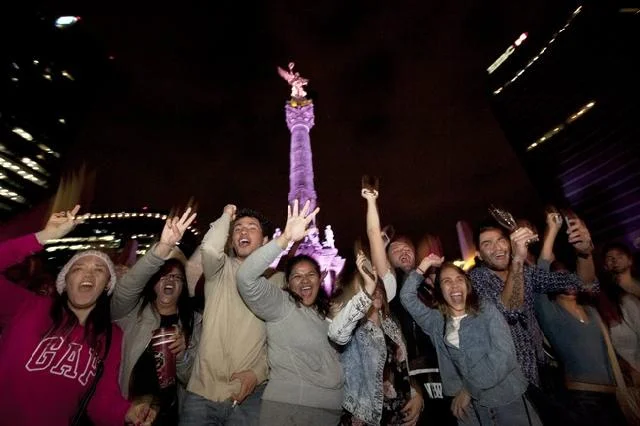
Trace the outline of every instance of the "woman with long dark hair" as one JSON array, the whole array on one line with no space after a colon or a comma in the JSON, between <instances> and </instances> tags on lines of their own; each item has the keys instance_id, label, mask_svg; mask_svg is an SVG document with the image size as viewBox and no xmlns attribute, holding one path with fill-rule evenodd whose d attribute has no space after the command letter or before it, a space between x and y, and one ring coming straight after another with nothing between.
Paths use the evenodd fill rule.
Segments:
<instances>
[{"instance_id":1,"label":"woman with long dark hair","mask_svg":"<svg viewBox=\"0 0 640 426\"><path fill-rule=\"evenodd\" d=\"M63 268L57 278L56 285L59 296L55 298L39 296L9 282L0 275L0 327L4 328L0 342L0 382L5 390L0 401L0 420L14 426L41 425L66 426L87 417L95 424L119 426L124 423L151 424L156 414L146 403L132 404L122 397L117 382L118 367L121 353L122 332L110 320L109 296L116 286L115 271L112 263L105 253L97 251L84 251L76 254ZM0 243L0 269L4 270L29 255L40 250L47 241L60 238L69 233L79 221L75 217L80 207L76 206L74 210L53 214L41 232Z\"/></svg>"},{"instance_id":2,"label":"woman with long dark hair","mask_svg":"<svg viewBox=\"0 0 640 426\"><path fill-rule=\"evenodd\" d=\"M174 425L178 423L179 402L190 376L201 323L200 316L193 311L185 279L185 269L182 262L174 258L168 259L197 214L187 209L182 216L167 219L159 240L121 279L111 301L112 317L124 331L123 361L120 376L120 384L123 395L130 400L149 402L159 412L154 425ZM171 360L159 349L163 335ZM175 373L171 371L175 362Z\"/></svg>"},{"instance_id":3,"label":"woman with long dark hair","mask_svg":"<svg viewBox=\"0 0 640 426\"><path fill-rule=\"evenodd\" d=\"M289 208L287 223L282 235L256 250L243 262L237 273L238 291L249 308L260 318L266 322L268 355L270 369L269 380L263 395L260 416L260 426L300 425L309 426L336 425L339 421L343 395L343 374L338 355L327 339L329 299L321 285L322 276L318 262L309 256L299 255L290 259L286 269L287 289L279 289L262 276L265 271L290 243L302 240L307 233L306 229L318 210L308 213L309 203L299 212L296 200L293 209Z\"/></svg>"},{"instance_id":4,"label":"woman with long dark hair","mask_svg":"<svg viewBox=\"0 0 640 426\"><path fill-rule=\"evenodd\" d=\"M418 267L408 275L402 287L400 297L403 305L423 330L434 342L437 351L445 395L454 396L451 408L460 425L503 425L508 426L541 425L537 413L525 396L527 383L517 361L515 348L509 327L495 305L486 302L480 303L469 278L463 270L451 263L443 263L443 258L432 255L424 258ZM440 267L434 290L436 307L430 308L417 298L417 287L424 279L423 275L432 266Z\"/></svg>"},{"instance_id":5,"label":"woman with long dark hair","mask_svg":"<svg viewBox=\"0 0 640 426\"><path fill-rule=\"evenodd\" d=\"M406 347L399 324L391 317L384 284L364 254L359 252L355 260L361 280L356 279L343 291L342 300L349 300L334 318L329 328L329 338L336 343L345 347L340 356L345 375L345 395L343 406L345 412L341 420L341 425L349 426L370 425L416 425L423 405L422 396L418 386L410 381Z\"/></svg>"}]
</instances>

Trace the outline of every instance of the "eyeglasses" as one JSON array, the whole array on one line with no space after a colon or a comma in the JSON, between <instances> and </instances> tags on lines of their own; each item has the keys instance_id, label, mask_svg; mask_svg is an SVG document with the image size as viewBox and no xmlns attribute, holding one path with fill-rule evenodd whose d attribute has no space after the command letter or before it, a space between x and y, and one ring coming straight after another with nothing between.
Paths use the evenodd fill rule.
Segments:
<instances>
[{"instance_id":1,"label":"eyeglasses","mask_svg":"<svg viewBox=\"0 0 640 426\"><path fill-rule=\"evenodd\" d=\"M161 277L160 280L163 280L177 282L184 282L185 279L183 275L179 274L168 274Z\"/></svg>"}]
</instances>

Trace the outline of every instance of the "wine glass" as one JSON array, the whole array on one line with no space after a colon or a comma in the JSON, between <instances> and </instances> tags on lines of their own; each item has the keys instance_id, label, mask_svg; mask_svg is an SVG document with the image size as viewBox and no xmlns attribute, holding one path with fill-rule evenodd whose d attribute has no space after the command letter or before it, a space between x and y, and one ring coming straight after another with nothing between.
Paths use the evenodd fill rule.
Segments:
<instances>
[{"instance_id":1,"label":"wine glass","mask_svg":"<svg viewBox=\"0 0 640 426\"><path fill-rule=\"evenodd\" d=\"M519 227L516 221L511 213L505 210L498 208L493 205L491 205L488 210L494 219L502 226L509 230L510 233L512 233L518 229ZM526 244L527 246L539 240L538 236L536 235L527 241Z\"/></svg>"}]
</instances>

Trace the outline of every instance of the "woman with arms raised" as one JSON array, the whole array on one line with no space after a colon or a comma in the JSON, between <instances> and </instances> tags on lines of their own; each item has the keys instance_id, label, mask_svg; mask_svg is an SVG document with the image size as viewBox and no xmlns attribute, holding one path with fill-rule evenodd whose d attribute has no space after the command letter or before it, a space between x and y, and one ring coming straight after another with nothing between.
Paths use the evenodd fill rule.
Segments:
<instances>
[{"instance_id":1,"label":"woman with arms raised","mask_svg":"<svg viewBox=\"0 0 640 426\"><path fill-rule=\"evenodd\" d=\"M518 364L510 330L504 318L493 304L479 303L469 278L463 270L451 263L443 263L443 258L431 255L424 258L418 267L410 273L403 284L400 296L403 305L419 325L433 340L438 354L444 393L449 396L455 396L451 408L460 425L500 425L509 426L542 425L536 412L525 396L527 384ZM417 296L417 287L424 279L423 275L432 266L441 266L435 287L436 308L428 308Z\"/></svg>"},{"instance_id":2,"label":"woman with arms raised","mask_svg":"<svg viewBox=\"0 0 640 426\"><path fill-rule=\"evenodd\" d=\"M179 403L189 379L201 326L201 316L193 311L186 284L184 265L177 259L169 257L196 216L189 207L183 215L167 219L159 240L120 280L111 300L111 316L124 331L123 364L120 373L120 384L123 395L130 400L150 402L158 413L154 426L178 424ZM155 333L156 337L164 332L171 356L164 359L165 363L157 363L155 357L161 357L158 346L152 343L163 343L158 339L152 339Z\"/></svg>"},{"instance_id":3,"label":"woman with arms raised","mask_svg":"<svg viewBox=\"0 0 640 426\"><path fill-rule=\"evenodd\" d=\"M357 268L364 285L359 285L360 280L356 279L343 290L342 300L349 300L334 318L329 328L329 338L336 343L345 346L341 354L341 360L345 374L345 397L343 405L345 411L340 424L345 426L372 425L401 425L412 426L417 423L423 404L423 400L419 386L410 380L406 347L400 327L390 314L384 283L363 253L359 252L356 259Z\"/></svg>"},{"instance_id":4,"label":"woman with arms raised","mask_svg":"<svg viewBox=\"0 0 640 426\"><path fill-rule=\"evenodd\" d=\"M343 373L337 353L328 341L327 334L329 324L326 318L329 306L329 300L321 285L322 278L319 264L312 258L303 254L289 259L285 273L287 284L285 289L281 289L270 283L262 274L290 243L302 240L308 232L307 227L317 213L319 208L308 215L309 201L300 212L297 199L293 208L289 207L287 223L283 233L277 238L253 252L243 263L237 273L238 290L247 305L255 314L266 322L267 334L268 359L270 370L269 380L263 396L260 417L260 426L302 425L307 426L337 425L340 417L343 394Z\"/></svg>"},{"instance_id":5,"label":"woman with arms raised","mask_svg":"<svg viewBox=\"0 0 640 426\"><path fill-rule=\"evenodd\" d=\"M6 390L0 402L0 421L15 426L49 425L64 426L71 424L85 412L95 425L119 426L124 423L151 424L155 416L148 404L131 404L121 396L117 380L121 352L122 332L110 320L109 296L116 285L115 271L111 260L102 252L92 250L77 253L62 269L56 281L58 295L55 299L39 296L9 282L0 275L0 326L3 330L0 346L0 382ZM26 257L42 249L46 241L61 238L70 232L78 222L75 216L79 209L78 205L71 211L54 214L41 232L0 243L0 271L21 261Z\"/></svg>"}]
</instances>

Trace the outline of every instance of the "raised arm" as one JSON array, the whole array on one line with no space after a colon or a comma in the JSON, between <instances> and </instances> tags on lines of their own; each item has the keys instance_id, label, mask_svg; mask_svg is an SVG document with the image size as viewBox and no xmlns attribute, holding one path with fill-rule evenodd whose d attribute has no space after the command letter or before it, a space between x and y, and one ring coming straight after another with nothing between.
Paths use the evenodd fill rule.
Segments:
<instances>
[{"instance_id":1,"label":"raised arm","mask_svg":"<svg viewBox=\"0 0 640 426\"><path fill-rule=\"evenodd\" d=\"M246 258L240 267L237 272L236 279L239 293L251 311L257 316L266 321L276 321L284 316L288 311L289 298L287 293L269 282L269 280L262 275L269 266L280 254L284 249L274 240L257 249Z\"/></svg>"},{"instance_id":2,"label":"raised arm","mask_svg":"<svg viewBox=\"0 0 640 426\"><path fill-rule=\"evenodd\" d=\"M553 250L556 238L562 226L562 216L555 210L548 213L546 217L546 225L541 252L538 261L537 266L548 271L551 264L555 259L554 251Z\"/></svg>"},{"instance_id":3,"label":"raised arm","mask_svg":"<svg viewBox=\"0 0 640 426\"><path fill-rule=\"evenodd\" d=\"M423 259L417 269L409 273L402 286L400 293L400 299L403 306L415 321L427 335L434 336L444 325L444 317L438 310L429 308L417 297L417 287L423 282L424 278L423 274L432 266L439 266L445 260L432 254Z\"/></svg>"},{"instance_id":4,"label":"raised arm","mask_svg":"<svg viewBox=\"0 0 640 426\"><path fill-rule=\"evenodd\" d=\"M390 271L390 266L386 255L384 241L382 235L380 220L377 204L378 191L365 188L362 188L361 193L362 197L366 200L367 204L366 222L367 234L369 241L371 253L371 259L374 267L375 267L380 278L385 279L385 289L387 293L387 298L389 302L396 296L397 286L395 280L387 277Z\"/></svg>"},{"instance_id":5,"label":"raised arm","mask_svg":"<svg viewBox=\"0 0 640 426\"><path fill-rule=\"evenodd\" d=\"M595 267L592 254L594 248L589 231L582 220L576 218L569 220L567 233L569 243L573 245L577 255L576 272L582 281L582 288L586 290L597 289L593 288L597 280L596 277Z\"/></svg>"},{"instance_id":6,"label":"raised arm","mask_svg":"<svg viewBox=\"0 0 640 426\"><path fill-rule=\"evenodd\" d=\"M36 233L0 243L0 270L4 271L9 267L22 261L28 256L37 252L50 240L62 238L74 229L82 220L75 217L81 207L77 205L70 211L55 213L49 219L44 229ZM31 298L36 296L24 288L15 285L9 281L2 275L0 275L0 326L7 324L22 305Z\"/></svg>"},{"instance_id":7,"label":"raised arm","mask_svg":"<svg viewBox=\"0 0 640 426\"><path fill-rule=\"evenodd\" d=\"M371 272L365 270L365 264L366 258L362 252L359 252L356 261L359 272L364 281L365 285L340 311L334 318L328 328L328 335L331 340L340 345L345 345L350 341L352 334L358 323L367 313L372 303L372 297L376 288L375 276L372 276ZM375 267L373 273L375 275Z\"/></svg>"},{"instance_id":8,"label":"raised arm","mask_svg":"<svg viewBox=\"0 0 640 426\"><path fill-rule=\"evenodd\" d=\"M510 236L513 256L503 290L500 296L500 301L506 310L512 310L521 309L524 304L524 294L525 290L524 273L524 264L528 253L527 242L535 238L535 234L529 228L523 227L514 231Z\"/></svg>"},{"instance_id":9,"label":"raised arm","mask_svg":"<svg viewBox=\"0 0 640 426\"><path fill-rule=\"evenodd\" d=\"M259 317L266 321L276 321L282 318L289 310L293 303L286 292L273 285L262 275L269 266L287 247L291 241L296 242L302 240L308 233L307 226L318 212L319 208L307 215L310 202L307 202L300 213L297 199L293 207L289 206L287 224L282 234L277 238L253 252L241 265L236 276L238 291L249 308Z\"/></svg>"},{"instance_id":10,"label":"raised arm","mask_svg":"<svg viewBox=\"0 0 640 426\"><path fill-rule=\"evenodd\" d=\"M182 238L186 230L197 216L188 208L181 217L168 218L161 233L159 242L152 247L120 280L114 291L111 301L111 315L113 320L121 319L130 313L135 307L145 286L151 277L161 268L171 251Z\"/></svg>"},{"instance_id":11,"label":"raised arm","mask_svg":"<svg viewBox=\"0 0 640 426\"><path fill-rule=\"evenodd\" d=\"M201 247L202 246L198 246L185 265L185 276L189 292L190 297L194 297L196 294L196 288L199 281L203 274L202 254Z\"/></svg>"},{"instance_id":12,"label":"raised arm","mask_svg":"<svg viewBox=\"0 0 640 426\"><path fill-rule=\"evenodd\" d=\"M202 259L202 263L203 271L207 280L218 272L222 267L226 259L225 248L228 239L231 222L235 219L236 209L236 205L229 205L225 206L222 216L212 223L209 230L203 238L200 248Z\"/></svg>"},{"instance_id":13,"label":"raised arm","mask_svg":"<svg viewBox=\"0 0 640 426\"><path fill-rule=\"evenodd\" d=\"M4 275L0 274L0 328L8 323L18 311L22 305L32 298L36 298L37 296L22 286L18 286L6 279ZM25 236L10 240L0 243L0 259L2 259L2 267L5 269L14 264L19 263L28 256L41 250L42 246L33 233Z\"/></svg>"}]
</instances>

